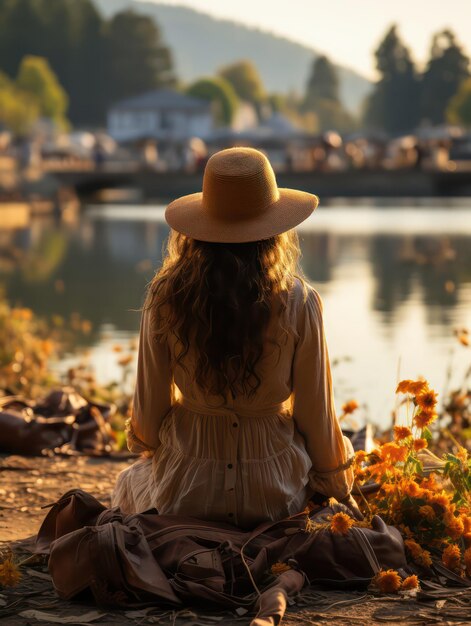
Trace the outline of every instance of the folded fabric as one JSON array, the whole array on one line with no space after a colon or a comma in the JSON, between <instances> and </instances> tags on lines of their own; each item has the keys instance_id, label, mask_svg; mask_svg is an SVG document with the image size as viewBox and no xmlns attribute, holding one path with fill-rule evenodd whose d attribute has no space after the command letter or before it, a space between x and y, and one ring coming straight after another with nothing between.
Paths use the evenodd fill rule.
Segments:
<instances>
[{"instance_id":1,"label":"folded fabric","mask_svg":"<svg viewBox=\"0 0 471 626\"><path fill-rule=\"evenodd\" d=\"M78 393L73 387L66 386L52 391L42 399L36 402L19 395L13 395L0 397L0 452L27 455L37 455L57 453L75 453L80 452L97 455L109 454L112 449L111 429L108 423L109 418L115 413L116 407L112 404L101 404L89 401Z\"/></svg>"},{"instance_id":2,"label":"folded fabric","mask_svg":"<svg viewBox=\"0 0 471 626\"><path fill-rule=\"evenodd\" d=\"M356 523L343 534L333 533L329 520L338 512L349 514L347 507L337 503L275 522L267 522L250 531L244 531L232 525L173 515L159 515L155 509L140 514L126 515L117 508L108 509L86 492L76 489L66 493L52 506L38 533L35 552L49 555L49 568L55 588L61 598L72 599L91 593L99 605L118 607L154 605L173 607L187 605L229 609L242 608L259 611L251 626L279 623L286 609L287 599L300 591L305 584L316 583L337 587L364 588L381 569L392 568L401 571L406 565L403 541L398 530L385 524L378 516L374 517L370 527Z\"/></svg>"}]
</instances>

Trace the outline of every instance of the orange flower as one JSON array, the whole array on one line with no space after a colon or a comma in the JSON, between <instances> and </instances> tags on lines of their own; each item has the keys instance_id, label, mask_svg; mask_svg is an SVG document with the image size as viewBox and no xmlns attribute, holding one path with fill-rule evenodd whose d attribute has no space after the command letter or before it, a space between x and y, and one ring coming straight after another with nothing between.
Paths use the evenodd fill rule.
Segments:
<instances>
[{"instance_id":1,"label":"orange flower","mask_svg":"<svg viewBox=\"0 0 471 626\"><path fill-rule=\"evenodd\" d=\"M413 560L417 563L424 566L430 566L432 562L431 556L429 551L423 549L418 543L411 539L407 539L403 542L411 555Z\"/></svg>"},{"instance_id":2,"label":"orange flower","mask_svg":"<svg viewBox=\"0 0 471 626\"><path fill-rule=\"evenodd\" d=\"M411 431L408 427L404 426L394 426L394 438L399 441L405 439L413 434Z\"/></svg>"},{"instance_id":3,"label":"orange flower","mask_svg":"<svg viewBox=\"0 0 471 626\"><path fill-rule=\"evenodd\" d=\"M396 393L410 393L414 395L423 392L427 387L427 382L423 380L419 380L415 381L408 379L401 381L398 385L396 389Z\"/></svg>"},{"instance_id":4,"label":"orange flower","mask_svg":"<svg viewBox=\"0 0 471 626\"><path fill-rule=\"evenodd\" d=\"M394 570L390 569L390 570L380 572L375 576L374 581L375 584L382 593L394 593L398 591L401 587L401 578L399 574Z\"/></svg>"},{"instance_id":5,"label":"orange flower","mask_svg":"<svg viewBox=\"0 0 471 626\"><path fill-rule=\"evenodd\" d=\"M415 560L416 563L425 567L430 567L432 563L432 560L430 552L424 549L423 549L421 553L419 554Z\"/></svg>"},{"instance_id":6,"label":"orange flower","mask_svg":"<svg viewBox=\"0 0 471 626\"><path fill-rule=\"evenodd\" d=\"M332 533L344 535L348 534L349 528L354 524L354 520L350 516L342 512L340 512L333 515L330 524L330 529Z\"/></svg>"},{"instance_id":7,"label":"orange flower","mask_svg":"<svg viewBox=\"0 0 471 626\"><path fill-rule=\"evenodd\" d=\"M11 317L18 320L25 321L30 321L33 317L33 312L31 309L25 308L13 308L11 311Z\"/></svg>"},{"instance_id":8,"label":"orange flower","mask_svg":"<svg viewBox=\"0 0 471 626\"><path fill-rule=\"evenodd\" d=\"M131 355L127 355L118 359L118 364L124 367L128 365L132 362L133 358L133 356Z\"/></svg>"},{"instance_id":9,"label":"orange flower","mask_svg":"<svg viewBox=\"0 0 471 626\"><path fill-rule=\"evenodd\" d=\"M471 547L465 550L464 555L464 561L466 569L466 572L467 576L471 577Z\"/></svg>"},{"instance_id":10,"label":"orange flower","mask_svg":"<svg viewBox=\"0 0 471 626\"><path fill-rule=\"evenodd\" d=\"M471 517L465 514L461 516L461 518L463 525L463 534L471 533Z\"/></svg>"},{"instance_id":11,"label":"orange flower","mask_svg":"<svg viewBox=\"0 0 471 626\"><path fill-rule=\"evenodd\" d=\"M364 462L366 460L367 454L364 450L360 450L355 453L355 463L359 465L360 464Z\"/></svg>"},{"instance_id":12,"label":"orange flower","mask_svg":"<svg viewBox=\"0 0 471 626\"><path fill-rule=\"evenodd\" d=\"M396 492L396 486L394 483L390 483L386 482L381 485L381 490L386 494L393 493L395 490Z\"/></svg>"},{"instance_id":13,"label":"orange flower","mask_svg":"<svg viewBox=\"0 0 471 626\"><path fill-rule=\"evenodd\" d=\"M16 586L21 578L21 574L11 558L13 557L8 557L4 562L0 564L0 585L7 587L8 586Z\"/></svg>"},{"instance_id":14,"label":"orange flower","mask_svg":"<svg viewBox=\"0 0 471 626\"><path fill-rule=\"evenodd\" d=\"M428 388L428 383L424 380L418 380L416 381L412 381L410 387L410 392L414 395L420 394L420 393L424 391Z\"/></svg>"},{"instance_id":15,"label":"orange flower","mask_svg":"<svg viewBox=\"0 0 471 626\"><path fill-rule=\"evenodd\" d=\"M404 543L406 547L409 551L414 559L422 552L422 548L421 547L418 543L411 539L406 539Z\"/></svg>"},{"instance_id":16,"label":"orange flower","mask_svg":"<svg viewBox=\"0 0 471 626\"><path fill-rule=\"evenodd\" d=\"M409 538L410 538L414 535L413 534L411 530L408 526L402 525L401 524L400 528L403 534L404 535ZM419 547L420 549L420 546Z\"/></svg>"},{"instance_id":17,"label":"orange flower","mask_svg":"<svg viewBox=\"0 0 471 626\"><path fill-rule=\"evenodd\" d=\"M417 589L419 586L419 581L417 576L415 575L411 575L404 579L401 585L401 590L410 590Z\"/></svg>"},{"instance_id":18,"label":"orange flower","mask_svg":"<svg viewBox=\"0 0 471 626\"><path fill-rule=\"evenodd\" d=\"M425 389L416 395L416 402L418 406L422 409L422 411L430 413L433 412L437 403L437 393L434 391L429 389Z\"/></svg>"},{"instance_id":19,"label":"orange flower","mask_svg":"<svg viewBox=\"0 0 471 626\"><path fill-rule=\"evenodd\" d=\"M291 568L287 563L279 562L275 562L271 567L271 572L276 576L278 576L283 573L291 569Z\"/></svg>"},{"instance_id":20,"label":"orange flower","mask_svg":"<svg viewBox=\"0 0 471 626\"><path fill-rule=\"evenodd\" d=\"M462 521L459 517L454 516L451 512L447 511L444 516L444 521L446 528L446 532L451 538L455 540L462 536L464 529L464 525Z\"/></svg>"},{"instance_id":21,"label":"orange flower","mask_svg":"<svg viewBox=\"0 0 471 626\"><path fill-rule=\"evenodd\" d=\"M405 393L409 392L410 386L410 384L414 381L407 379L406 379L399 382L396 389L396 393Z\"/></svg>"},{"instance_id":22,"label":"orange flower","mask_svg":"<svg viewBox=\"0 0 471 626\"><path fill-rule=\"evenodd\" d=\"M455 572L459 572L460 568L461 560L461 554L459 546L455 544L449 544L445 549L442 554L442 561L445 566L449 569Z\"/></svg>"},{"instance_id":23,"label":"orange flower","mask_svg":"<svg viewBox=\"0 0 471 626\"><path fill-rule=\"evenodd\" d=\"M436 413L425 411L423 409L415 415L413 420L415 425L421 430L429 425L438 417Z\"/></svg>"},{"instance_id":24,"label":"orange flower","mask_svg":"<svg viewBox=\"0 0 471 626\"><path fill-rule=\"evenodd\" d=\"M468 451L463 447L459 447L458 452L457 450L456 456L458 459L464 463L467 463L468 457Z\"/></svg>"},{"instance_id":25,"label":"orange flower","mask_svg":"<svg viewBox=\"0 0 471 626\"><path fill-rule=\"evenodd\" d=\"M359 408L359 406L358 402L354 400L351 400L347 402L342 406L342 410L345 415L353 413L353 412Z\"/></svg>"},{"instance_id":26,"label":"orange flower","mask_svg":"<svg viewBox=\"0 0 471 626\"><path fill-rule=\"evenodd\" d=\"M424 505L419 508L419 512L421 516L423 516L426 520L430 521L434 519L436 517L435 512L431 506L429 505Z\"/></svg>"},{"instance_id":27,"label":"orange flower","mask_svg":"<svg viewBox=\"0 0 471 626\"><path fill-rule=\"evenodd\" d=\"M429 502L433 504L436 504L440 506L445 509L447 509L450 505L450 500L448 495L443 491L440 493L434 494L430 497Z\"/></svg>"},{"instance_id":28,"label":"orange flower","mask_svg":"<svg viewBox=\"0 0 471 626\"><path fill-rule=\"evenodd\" d=\"M423 490L416 482L411 479L403 479L401 482L401 488L404 494L414 498L422 495Z\"/></svg>"},{"instance_id":29,"label":"orange flower","mask_svg":"<svg viewBox=\"0 0 471 626\"><path fill-rule=\"evenodd\" d=\"M358 481L363 481L370 477L369 476L368 473L366 469L357 468L355 471L355 479Z\"/></svg>"},{"instance_id":30,"label":"orange flower","mask_svg":"<svg viewBox=\"0 0 471 626\"><path fill-rule=\"evenodd\" d=\"M466 328L461 328L463 329L459 329L455 330L455 333L459 342L464 346L466 346L466 347L470 345L470 341L469 332Z\"/></svg>"},{"instance_id":31,"label":"orange flower","mask_svg":"<svg viewBox=\"0 0 471 626\"><path fill-rule=\"evenodd\" d=\"M430 474L428 477L423 479L421 483L421 485L424 489L429 490L436 490L437 488L436 478L434 474Z\"/></svg>"},{"instance_id":32,"label":"orange flower","mask_svg":"<svg viewBox=\"0 0 471 626\"><path fill-rule=\"evenodd\" d=\"M418 438L413 441L413 446L415 451L419 451L427 447L427 440L422 438Z\"/></svg>"},{"instance_id":33,"label":"orange flower","mask_svg":"<svg viewBox=\"0 0 471 626\"><path fill-rule=\"evenodd\" d=\"M392 463L398 462L402 462L406 459L408 450L406 446L400 446L396 443L392 442L388 442L382 446L382 450L383 458L385 457L389 459Z\"/></svg>"}]
</instances>

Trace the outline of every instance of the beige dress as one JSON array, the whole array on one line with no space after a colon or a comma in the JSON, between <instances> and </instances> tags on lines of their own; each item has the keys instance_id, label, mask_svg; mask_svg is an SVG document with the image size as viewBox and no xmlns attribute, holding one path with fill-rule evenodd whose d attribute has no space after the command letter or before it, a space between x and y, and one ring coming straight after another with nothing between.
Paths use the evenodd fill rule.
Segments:
<instances>
[{"instance_id":1,"label":"beige dress","mask_svg":"<svg viewBox=\"0 0 471 626\"><path fill-rule=\"evenodd\" d=\"M272 317L266 336L276 337L281 346L280 350L267 340L257 369L262 383L253 397L227 397L223 403L221 397L204 395L191 375L194 358L190 350L183 361L187 371L180 366L174 366L172 356L175 345L172 340L158 341L151 330L148 310L142 312L136 386L127 437L129 450L143 453L142 457L119 475L112 497L112 504L128 512L139 512L155 507L161 513L188 515L202 519L230 522L247 528L266 520L277 520L301 511L314 491L340 499L349 494L353 481L351 462L353 451L350 441L343 436L335 413L331 374L322 316L322 304L318 294L309 284L305 295L300 279L296 279L295 285L288 295L285 324L292 332L282 333L279 319Z\"/></svg>"}]
</instances>

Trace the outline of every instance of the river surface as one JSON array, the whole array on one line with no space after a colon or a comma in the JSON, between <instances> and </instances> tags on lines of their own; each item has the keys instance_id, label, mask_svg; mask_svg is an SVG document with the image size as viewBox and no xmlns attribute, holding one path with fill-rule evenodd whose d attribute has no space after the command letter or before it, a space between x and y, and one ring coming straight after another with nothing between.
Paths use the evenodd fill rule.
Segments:
<instances>
[{"instance_id":1,"label":"river surface","mask_svg":"<svg viewBox=\"0 0 471 626\"><path fill-rule=\"evenodd\" d=\"M362 406L357 418L387 425L395 402L394 389L398 378L425 376L439 392L443 391L447 371L451 362L453 382L458 382L471 362L471 349L459 345L454 333L457 328L471 327L471 199L448 201L369 201L357 202L337 201L321 207L299 228L304 272L320 293L324 302L326 331L332 363L337 405L351 398L357 399ZM100 206L85 206L75 219L66 221L51 217L35 217L27 228L0 230L0 282L11 302L31 308L40 315L61 315L66 318L76 312L91 322L91 332L79 338L80 347L87 348L100 380L104 382L120 378L119 356L112 348L118 344L125 347L137 333L140 313L132 310L141 307L145 286L161 262L163 246L168 233L161 206Z\"/></svg>"}]
</instances>

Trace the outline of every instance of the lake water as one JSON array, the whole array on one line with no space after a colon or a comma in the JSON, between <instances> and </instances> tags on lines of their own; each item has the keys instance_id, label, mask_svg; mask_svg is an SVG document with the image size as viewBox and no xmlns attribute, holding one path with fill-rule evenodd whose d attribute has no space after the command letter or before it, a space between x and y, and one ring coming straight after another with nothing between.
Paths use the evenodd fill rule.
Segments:
<instances>
[{"instance_id":1,"label":"lake water","mask_svg":"<svg viewBox=\"0 0 471 626\"><path fill-rule=\"evenodd\" d=\"M358 417L387 425L394 405L394 389L398 377L426 376L438 391L442 391L451 358L456 381L471 363L471 349L458 345L454 329L471 326L471 200L460 201L392 201L335 202L319 208L299 229L303 254L302 265L305 273L320 293L324 301L326 330L332 363L337 405L354 397L363 405ZM29 307L41 315L59 314L66 317L77 311L92 323L92 332L80 340L81 346L90 348L90 356L102 381L118 379L121 373L113 347L117 343L127 344L137 333L140 313L132 311L141 305L145 287L161 261L162 249L168 230L163 218L163 206L86 206L76 219L66 222L50 217L35 218L27 229L0 230L0 281L12 302Z\"/></svg>"}]
</instances>

